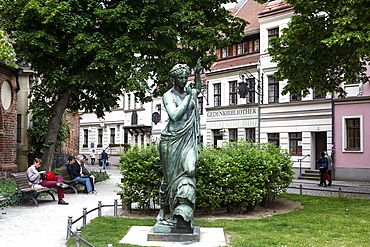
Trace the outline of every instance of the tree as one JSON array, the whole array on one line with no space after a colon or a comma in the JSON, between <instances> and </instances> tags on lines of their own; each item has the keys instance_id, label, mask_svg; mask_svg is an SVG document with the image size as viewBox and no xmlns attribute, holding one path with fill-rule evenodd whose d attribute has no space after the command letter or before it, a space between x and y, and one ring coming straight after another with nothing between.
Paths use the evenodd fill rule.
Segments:
<instances>
[{"instance_id":1,"label":"tree","mask_svg":"<svg viewBox=\"0 0 370 247\"><path fill-rule=\"evenodd\" d=\"M246 22L233 16L220 5L230 0L205 0L201 1L189 0L99 0L0 0L0 25L11 38L16 41L13 45L17 55L21 61L26 61L32 65L32 69L40 75L41 81L32 92L31 98L47 102L52 113L44 143L47 147L42 157L45 168L50 168L62 116L65 110L93 112L99 117L104 117L104 111L109 111L116 103L124 88L127 92L135 91L137 97L144 101L149 99L145 93L148 89L159 95L169 88L168 72L173 65L179 62L195 66L197 58L203 57L204 67L217 59L214 53L215 48L224 46L241 39ZM147 79L153 79L155 84L148 86Z\"/></svg>"},{"instance_id":2,"label":"tree","mask_svg":"<svg viewBox=\"0 0 370 247\"><path fill-rule=\"evenodd\" d=\"M272 61L277 63L277 71L276 76L281 79L286 79L288 83L282 93L298 94L302 91L304 96L308 93L308 89L313 88L319 89L321 93L328 93L337 92L341 96L345 96L345 91L338 86L344 82L355 82L364 83L369 82L369 78L366 74L366 66L369 62L370 48L370 25L369 21L370 15L369 8L370 2L365 0L338 1L330 0L319 1L307 0L286 0L285 2L292 6L295 14L291 19L289 28L282 30L283 36L272 39L268 51L272 58Z\"/></svg>"},{"instance_id":3,"label":"tree","mask_svg":"<svg viewBox=\"0 0 370 247\"><path fill-rule=\"evenodd\" d=\"M7 64L11 65L15 65L15 52L12 45L9 41L7 37L5 36L3 31L1 29L0 32L0 60L2 60Z\"/></svg>"}]
</instances>

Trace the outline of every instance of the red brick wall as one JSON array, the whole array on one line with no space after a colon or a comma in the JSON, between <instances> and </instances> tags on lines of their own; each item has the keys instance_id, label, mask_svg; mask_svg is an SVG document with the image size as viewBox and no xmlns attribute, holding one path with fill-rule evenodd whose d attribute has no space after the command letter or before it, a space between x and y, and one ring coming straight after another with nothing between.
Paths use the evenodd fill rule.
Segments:
<instances>
[{"instance_id":1,"label":"red brick wall","mask_svg":"<svg viewBox=\"0 0 370 247\"><path fill-rule=\"evenodd\" d=\"M0 175L3 176L6 171L17 171L16 158L16 151L17 119L17 115L16 102L17 98L16 87L16 76L8 69L0 65L0 88L2 88L4 82L8 81L11 86L12 95L11 96L11 104L9 109L5 110L2 104L1 97L0 93Z\"/></svg>"}]
</instances>

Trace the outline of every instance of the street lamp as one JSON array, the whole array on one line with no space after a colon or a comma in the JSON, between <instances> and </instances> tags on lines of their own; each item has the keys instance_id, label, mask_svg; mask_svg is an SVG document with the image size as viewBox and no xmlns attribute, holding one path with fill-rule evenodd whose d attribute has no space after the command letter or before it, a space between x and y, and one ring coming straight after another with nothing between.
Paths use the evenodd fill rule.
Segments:
<instances>
[{"instance_id":1,"label":"street lamp","mask_svg":"<svg viewBox=\"0 0 370 247\"><path fill-rule=\"evenodd\" d=\"M249 99L250 101L250 97L249 90L250 92L253 87L255 87L255 83L257 80L257 85L258 105L258 125L257 127L258 137L257 141L259 145L260 143L260 124L261 120L260 113L260 106L262 97L261 96L261 77L260 68L261 64L259 59L257 66L257 79L250 71L246 70L242 70L239 74L239 76L241 80L238 84L237 91L239 94L241 98L247 98L247 103Z\"/></svg>"}]
</instances>

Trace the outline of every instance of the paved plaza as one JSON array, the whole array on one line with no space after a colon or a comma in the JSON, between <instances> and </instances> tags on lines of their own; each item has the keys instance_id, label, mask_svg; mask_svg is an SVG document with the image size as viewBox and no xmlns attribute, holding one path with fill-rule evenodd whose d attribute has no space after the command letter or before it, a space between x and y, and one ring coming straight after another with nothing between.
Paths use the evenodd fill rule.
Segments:
<instances>
[{"instance_id":1,"label":"paved plaza","mask_svg":"<svg viewBox=\"0 0 370 247\"><path fill-rule=\"evenodd\" d=\"M121 176L115 166L109 166L106 171L110 175L110 179L96 184L95 188L99 193L96 195L88 195L80 193L76 194L66 193L65 200L71 204L67 205L59 205L51 200L49 195L41 200L38 208L31 202L25 205L19 206L8 207L1 210L0 221L0 240L1 246L21 246L25 245L29 246L46 247L60 247L65 246L67 229L68 216L72 216L74 220L81 216L85 207L88 211L98 206L98 202L101 200L103 205L113 205L115 199L119 199L116 184L120 182ZM370 183L363 182L333 181L333 185L329 187L320 187L317 185L318 181L310 180L294 180L287 190L288 193L318 196L329 196L336 197L340 196L352 198L370 199ZM104 207L102 210L102 216L112 216L114 213L114 207ZM94 218L98 216L96 210L87 216L87 223ZM82 225L82 220L72 226L74 230ZM89 169L96 170L100 170L99 166L88 166ZM122 214L120 206L117 213Z\"/></svg>"}]
</instances>

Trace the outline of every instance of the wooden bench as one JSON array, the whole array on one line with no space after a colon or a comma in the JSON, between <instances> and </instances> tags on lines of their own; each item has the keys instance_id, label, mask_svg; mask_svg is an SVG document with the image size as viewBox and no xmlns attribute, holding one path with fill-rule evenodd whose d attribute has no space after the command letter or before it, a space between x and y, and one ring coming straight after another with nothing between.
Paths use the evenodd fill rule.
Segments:
<instances>
[{"instance_id":1,"label":"wooden bench","mask_svg":"<svg viewBox=\"0 0 370 247\"><path fill-rule=\"evenodd\" d=\"M34 201L35 205L38 206L38 203L37 198L41 193L45 192L49 194L53 199L55 202L55 198L53 194L50 190L51 188L46 187L36 188L32 188L29 184L28 177L26 173L25 172L21 172L19 173L13 173L12 176L15 180L17 186L20 192L22 193L21 198L28 198Z\"/></svg>"},{"instance_id":2,"label":"wooden bench","mask_svg":"<svg viewBox=\"0 0 370 247\"><path fill-rule=\"evenodd\" d=\"M7 200L7 198L3 196L0 196L0 202L3 201Z\"/></svg>"},{"instance_id":3,"label":"wooden bench","mask_svg":"<svg viewBox=\"0 0 370 247\"><path fill-rule=\"evenodd\" d=\"M70 186L67 189L69 188L73 190L76 194L77 193L77 189L76 189L75 185L80 184L84 186L85 186L85 184L81 182L76 181L71 179L68 171L67 168L58 168L60 169L56 169L60 174L63 177L65 185L66 184Z\"/></svg>"}]
</instances>

